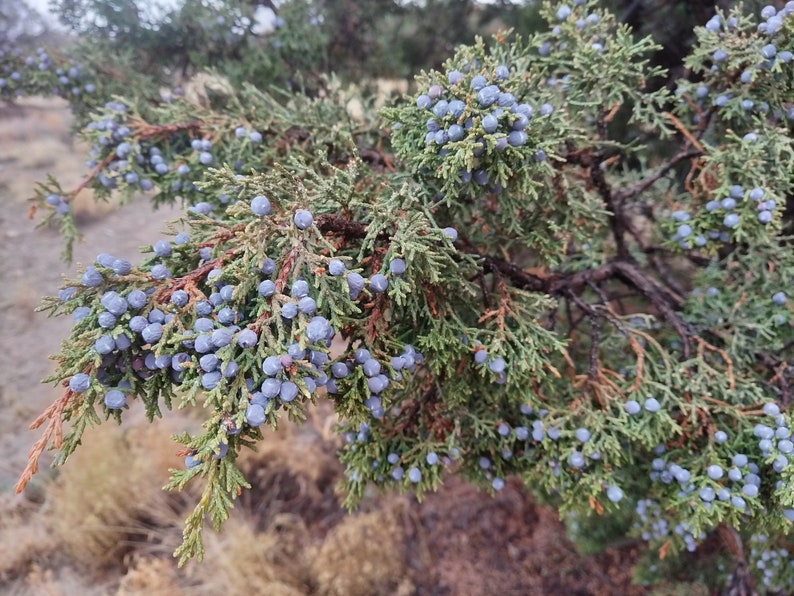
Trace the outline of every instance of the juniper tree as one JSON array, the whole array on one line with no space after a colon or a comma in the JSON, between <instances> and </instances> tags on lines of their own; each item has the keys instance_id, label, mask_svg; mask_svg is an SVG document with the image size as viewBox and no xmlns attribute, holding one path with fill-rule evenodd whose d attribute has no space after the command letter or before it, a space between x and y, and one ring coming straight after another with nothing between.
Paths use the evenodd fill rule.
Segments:
<instances>
[{"instance_id":1,"label":"juniper tree","mask_svg":"<svg viewBox=\"0 0 794 596\"><path fill-rule=\"evenodd\" d=\"M285 417L300 421L319 399L330 400L338 414L346 505L353 508L370 485L425 494L454 472L494 492L512 475L557 508L581 541L602 530L640 537L650 545L645 577L717 534L731 546L735 582L784 592L794 585L794 566L786 550L794 517L791 426L792 330L790 287L794 271L791 233L794 3L756 15L722 11L694 31L697 41L673 90L655 83L668 74L648 62L654 40L638 36L591 0L543 4L547 30L525 37L505 33L458 48L440 69L420 72L414 92L376 113L367 102L362 116L351 116L345 88L329 77L321 94L284 93L251 84L224 90L203 104L179 96L147 104L117 97L89 114L83 135L93 147L86 181L101 198L151 190L153 202L182 200L188 207L167 238L153 241L139 265L103 253L42 305L44 311L76 320L50 381L62 386L62 395L32 425L45 428L17 487L22 491L45 448L56 448L55 465L64 464L89 428L108 420L121 423L131 402L140 400L152 421L166 408L195 408L206 417L201 433L175 437L186 459L166 489L201 483L204 489L176 554L181 563L202 555L201 533L206 517L218 528L247 483L234 462ZM68 192L52 179L40 186L36 205L47 217L69 219Z\"/></svg>"}]
</instances>

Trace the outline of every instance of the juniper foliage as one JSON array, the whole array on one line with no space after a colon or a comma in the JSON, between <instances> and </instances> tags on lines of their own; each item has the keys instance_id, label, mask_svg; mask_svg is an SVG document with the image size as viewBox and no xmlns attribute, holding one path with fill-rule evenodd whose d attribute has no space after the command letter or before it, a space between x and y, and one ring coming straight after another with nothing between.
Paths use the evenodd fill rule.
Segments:
<instances>
[{"instance_id":1,"label":"juniper foliage","mask_svg":"<svg viewBox=\"0 0 794 596\"><path fill-rule=\"evenodd\" d=\"M318 399L330 399L339 415L347 506L354 507L370 485L422 493L436 489L450 470L496 492L511 475L558 508L584 542L593 520L650 543L646 580L673 558L718 534L733 545L734 569L751 571L770 591L794 586L794 566L787 556L794 504L790 405L794 335L788 289L794 275L791 242L794 4L753 15L734 9L695 29L697 40L674 90L655 83L669 74L648 62L654 40L639 37L594 1L542 4L547 30L525 37L506 33L459 48L441 67L419 73L415 92L378 112L365 100L362 115L351 115L346 88L331 76L322 79L322 94L285 93L255 85L223 86L200 102L177 96L156 104L118 97L90 114L83 135L94 147L86 183L103 199L151 189L153 202L183 200L189 207L168 241L154 244L137 266L103 254L42 307L50 314L76 316L50 381L64 385L63 395L33 425L47 425L18 487L29 481L44 448L55 447L62 465L92 425L124 418L126 402L140 399L152 421L166 408L201 408L207 415L201 434L176 436L186 455L186 468L174 471L168 490L203 481L205 491L186 525L179 563L202 556L201 531L206 518L219 527L246 483L235 464L237 454L277 427L282 415L299 421ZM39 188L38 208L56 219L67 193L53 179ZM737 570L734 582L752 582Z\"/></svg>"}]
</instances>

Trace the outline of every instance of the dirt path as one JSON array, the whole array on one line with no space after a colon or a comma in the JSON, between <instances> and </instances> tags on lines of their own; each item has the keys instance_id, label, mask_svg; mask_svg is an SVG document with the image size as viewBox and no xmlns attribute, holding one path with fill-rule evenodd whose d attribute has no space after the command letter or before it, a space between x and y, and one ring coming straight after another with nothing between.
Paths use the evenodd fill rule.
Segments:
<instances>
[{"instance_id":1,"label":"dirt path","mask_svg":"<svg viewBox=\"0 0 794 596\"><path fill-rule=\"evenodd\" d=\"M164 221L176 218L179 212L172 208L153 213L142 196L121 209L111 205L96 205L86 196L81 196L75 204L75 213L86 238L76 246L74 264L68 265L59 260L63 245L59 232L53 228L35 228L36 222L29 219L27 199L36 184L52 172L67 189L77 184L86 170L83 158L84 150L73 143L69 130L70 118L64 105L56 101L31 100L21 109L0 108L0 191L4 200L0 215L0 254L4 255L3 282L0 287L0 401L5 413L0 419L0 490L4 490L16 480L34 435L23 430L57 395L56 388L39 383L55 368L48 356L58 351L61 340L66 338L71 324L68 318L51 319L34 311L43 295L54 295L62 283L64 274L75 276L78 263L90 263L99 252L108 252L136 263L140 257L140 247L157 240Z\"/></svg>"}]
</instances>

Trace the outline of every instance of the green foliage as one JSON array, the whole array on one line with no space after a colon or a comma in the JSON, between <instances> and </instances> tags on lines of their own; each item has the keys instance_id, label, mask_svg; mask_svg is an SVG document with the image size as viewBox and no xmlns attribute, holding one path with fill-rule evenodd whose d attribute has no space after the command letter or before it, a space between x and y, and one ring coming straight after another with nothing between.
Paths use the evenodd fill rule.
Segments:
<instances>
[{"instance_id":1,"label":"green foliage","mask_svg":"<svg viewBox=\"0 0 794 596\"><path fill-rule=\"evenodd\" d=\"M168 489L180 489L199 476L206 487L187 524L179 562L202 556L201 533L205 517L218 527L246 483L235 463L237 454L277 427L282 414L301 421L319 398L331 399L340 420L347 506L355 506L370 485L422 493L437 488L449 469L494 492L513 474L581 529L598 526L605 536L630 535L649 542L648 563L639 574L644 582L682 567L671 559L719 536L728 537L742 565L742 543L770 545L750 553L750 559L780 563L751 567L764 586L786 590L792 580L786 547L794 517L791 368L794 332L787 290L794 275L791 234L794 7L758 19L735 10L695 29L696 42L674 93L657 83L670 75L648 61L657 46L590 1L570 5L545 2L539 12L549 30L524 37L507 32L458 48L439 70L428 68L416 77L416 91L375 113L373 101L347 90L335 77L296 71L286 78L287 91L234 80L245 61L224 54L218 74L204 81L199 94L153 101L152 96L102 95L82 134L93 147L86 184L102 199L151 190L153 203L184 201L188 212L135 268L105 255L43 306L51 315L78 314L51 381L69 386L41 420L51 420L19 487L29 479L40 451L53 442L63 463L89 427L125 413L108 395L113 388L142 401L151 420L165 407L200 408L206 417L200 434L179 436L187 469L174 471ZM38 208L69 221L59 197L69 196L53 180L40 186ZM313 61L308 29L280 44L290 59ZM313 5L299 2L283 7L309 15ZM358 99L363 113L354 115L350 99ZM317 36L318 55L330 43Z\"/></svg>"}]
</instances>

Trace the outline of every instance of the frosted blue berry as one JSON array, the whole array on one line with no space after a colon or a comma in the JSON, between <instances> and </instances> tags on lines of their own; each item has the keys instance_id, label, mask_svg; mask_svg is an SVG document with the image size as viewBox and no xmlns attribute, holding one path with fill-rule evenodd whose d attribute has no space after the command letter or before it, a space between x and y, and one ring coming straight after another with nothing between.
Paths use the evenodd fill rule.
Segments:
<instances>
[{"instance_id":1,"label":"frosted blue berry","mask_svg":"<svg viewBox=\"0 0 794 596\"><path fill-rule=\"evenodd\" d=\"M328 320L320 316L312 318L306 328L307 339L312 343L321 341L327 338L332 331L332 328Z\"/></svg>"},{"instance_id":2,"label":"frosted blue berry","mask_svg":"<svg viewBox=\"0 0 794 596\"><path fill-rule=\"evenodd\" d=\"M458 235L457 230L451 227L447 227L442 230L445 235L453 242L457 241Z\"/></svg>"},{"instance_id":3,"label":"frosted blue berry","mask_svg":"<svg viewBox=\"0 0 794 596\"><path fill-rule=\"evenodd\" d=\"M463 73L458 70L453 70L448 73L447 77L448 79L448 83L452 85L456 85L460 83L463 78Z\"/></svg>"},{"instance_id":4,"label":"frosted blue berry","mask_svg":"<svg viewBox=\"0 0 794 596\"><path fill-rule=\"evenodd\" d=\"M765 195L765 190L759 187L756 187L751 190L749 194L749 198L754 201L760 201Z\"/></svg>"},{"instance_id":5,"label":"frosted blue berry","mask_svg":"<svg viewBox=\"0 0 794 596\"><path fill-rule=\"evenodd\" d=\"M288 302L283 305L281 309L281 314L284 318L289 320L293 319L297 316L298 312L298 308L297 303L292 302Z\"/></svg>"},{"instance_id":6,"label":"frosted blue berry","mask_svg":"<svg viewBox=\"0 0 794 596\"><path fill-rule=\"evenodd\" d=\"M773 218L772 211L763 210L758 213L757 218L759 222L763 224L767 224L771 222Z\"/></svg>"},{"instance_id":7,"label":"frosted blue berry","mask_svg":"<svg viewBox=\"0 0 794 596\"><path fill-rule=\"evenodd\" d=\"M527 140L527 136L526 133L520 130L514 130L508 134L507 140L509 145L513 147L519 147L525 144Z\"/></svg>"},{"instance_id":8,"label":"frosted blue berry","mask_svg":"<svg viewBox=\"0 0 794 596\"><path fill-rule=\"evenodd\" d=\"M291 402L297 397L298 393L298 386L294 382L288 381L284 381L281 385L279 393L279 398L284 402Z\"/></svg>"},{"instance_id":9,"label":"frosted blue berry","mask_svg":"<svg viewBox=\"0 0 794 596\"><path fill-rule=\"evenodd\" d=\"M222 459L227 454L228 450L228 444L226 443L219 443L218 449L218 453L213 453L213 458L217 460L218 459Z\"/></svg>"},{"instance_id":10,"label":"frosted blue berry","mask_svg":"<svg viewBox=\"0 0 794 596\"><path fill-rule=\"evenodd\" d=\"M170 300L175 306L179 307L183 307L187 304L189 300L189 296L186 291L182 290L176 290L171 296Z\"/></svg>"},{"instance_id":11,"label":"frosted blue berry","mask_svg":"<svg viewBox=\"0 0 794 596\"><path fill-rule=\"evenodd\" d=\"M699 491L699 495L702 500L706 502L711 502L715 500L716 494L712 487L704 487Z\"/></svg>"},{"instance_id":12,"label":"frosted blue berry","mask_svg":"<svg viewBox=\"0 0 794 596\"><path fill-rule=\"evenodd\" d=\"M367 377L373 377L380 374L382 369L382 365L375 358L370 358L362 365L362 369L364 373Z\"/></svg>"},{"instance_id":13,"label":"frosted blue berry","mask_svg":"<svg viewBox=\"0 0 794 596\"><path fill-rule=\"evenodd\" d=\"M199 360L199 365L201 369L205 372L212 372L216 370L218 365L218 359L216 355L212 354L204 354Z\"/></svg>"},{"instance_id":14,"label":"frosted blue berry","mask_svg":"<svg viewBox=\"0 0 794 596\"><path fill-rule=\"evenodd\" d=\"M572 11L570 7L566 5L561 5L558 9L556 13L557 20L563 21L567 19L571 15Z\"/></svg>"},{"instance_id":15,"label":"frosted blue berry","mask_svg":"<svg viewBox=\"0 0 794 596\"><path fill-rule=\"evenodd\" d=\"M311 227L313 222L313 216L310 211L302 209L296 211L293 220L295 224L298 229L305 230Z\"/></svg>"},{"instance_id":16,"label":"frosted blue berry","mask_svg":"<svg viewBox=\"0 0 794 596\"><path fill-rule=\"evenodd\" d=\"M129 324L129 328L136 333L140 333L148 324L147 319L141 316L135 316L130 319Z\"/></svg>"},{"instance_id":17,"label":"frosted blue berry","mask_svg":"<svg viewBox=\"0 0 794 596\"><path fill-rule=\"evenodd\" d=\"M517 113L515 119L512 121L511 126L512 130L517 131L524 130L529 124L529 117L522 113Z\"/></svg>"},{"instance_id":18,"label":"frosted blue berry","mask_svg":"<svg viewBox=\"0 0 794 596\"><path fill-rule=\"evenodd\" d=\"M99 337L94 343L94 348L96 352L103 355L108 354L114 351L116 347L116 343L112 336L106 334Z\"/></svg>"},{"instance_id":19,"label":"frosted blue berry","mask_svg":"<svg viewBox=\"0 0 794 596\"><path fill-rule=\"evenodd\" d=\"M784 292L781 291L774 294L773 293L772 300L776 306L782 306L787 302L787 297Z\"/></svg>"},{"instance_id":20,"label":"frosted blue berry","mask_svg":"<svg viewBox=\"0 0 794 596\"><path fill-rule=\"evenodd\" d=\"M281 380L274 378L268 378L263 381L261 388L261 392L265 398L271 399L275 397L279 394L281 385Z\"/></svg>"},{"instance_id":21,"label":"frosted blue berry","mask_svg":"<svg viewBox=\"0 0 794 596\"><path fill-rule=\"evenodd\" d=\"M332 259L328 264L328 271L330 275L335 276L340 276L344 275L346 269L344 264L341 260L337 259Z\"/></svg>"},{"instance_id":22,"label":"frosted blue berry","mask_svg":"<svg viewBox=\"0 0 794 596\"><path fill-rule=\"evenodd\" d=\"M478 91L484 88L487 84L487 79L482 75L477 75L473 77L473 78L470 84L471 89Z\"/></svg>"},{"instance_id":23,"label":"frosted blue berry","mask_svg":"<svg viewBox=\"0 0 794 596\"><path fill-rule=\"evenodd\" d=\"M448 140L452 142L460 141L464 136L464 128L457 124L452 124L447 131L448 135Z\"/></svg>"},{"instance_id":24,"label":"frosted blue berry","mask_svg":"<svg viewBox=\"0 0 794 596\"><path fill-rule=\"evenodd\" d=\"M72 391L78 393L85 392L90 386L91 381L91 377L84 373L78 373L71 377L69 382L69 386Z\"/></svg>"},{"instance_id":25,"label":"frosted blue berry","mask_svg":"<svg viewBox=\"0 0 794 596\"><path fill-rule=\"evenodd\" d=\"M496 102L501 92L498 86L494 85L487 85L479 90L477 94L477 99L481 107L487 107Z\"/></svg>"},{"instance_id":26,"label":"frosted blue berry","mask_svg":"<svg viewBox=\"0 0 794 596\"><path fill-rule=\"evenodd\" d=\"M374 394L378 394L385 390L389 383L388 378L383 374L371 377L367 380L367 385L370 391Z\"/></svg>"},{"instance_id":27,"label":"frosted blue berry","mask_svg":"<svg viewBox=\"0 0 794 596\"><path fill-rule=\"evenodd\" d=\"M117 389L112 389L107 392L104 397L104 402L105 406L109 409L120 409L126 404L126 399L124 393Z\"/></svg>"},{"instance_id":28,"label":"frosted blue berry","mask_svg":"<svg viewBox=\"0 0 794 596\"><path fill-rule=\"evenodd\" d=\"M201 376L201 383L203 388L207 390L211 390L217 387L220 382L222 378L221 372L216 370L211 372L206 373Z\"/></svg>"},{"instance_id":29,"label":"frosted blue berry","mask_svg":"<svg viewBox=\"0 0 794 596\"><path fill-rule=\"evenodd\" d=\"M244 329L238 334L237 339L237 343L240 347L245 349L253 347L258 343L258 337L256 332L250 329Z\"/></svg>"},{"instance_id":30,"label":"frosted blue berry","mask_svg":"<svg viewBox=\"0 0 794 596\"><path fill-rule=\"evenodd\" d=\"M253 131L248 134L250 140L254 143L258 143L262 142L262 138L263 138L261 133L257 131Z\"/></svg>"},{"instance_id":31,"label":"frosted blue berry","mask_svg":"<svg viewBox=\"0 0 794 596\"><path fill-rule=\"evenodd\" d=\"M492 372L496 373L500 373L504 371L506 365L504 359L498 356L489 362L489 368Z\"/></svg>"},{"instance_id":32,"label":"frosted blue berry","mask_svg":"<svg viewBox=\"0 0 794 596\"><path fill-rule=\"evenodd\" d=\"M552 114L554 110L554 108L551 104L547 103L545 103L540 106L539 110L539 114L542 116L546 116Z\"/></svg>"},{"instance_id":33,"label":"frosted blue berry","mask_svg":"<svg viewBox=\"0 0 794 596\"><path fill-rule=\"evenodd\" d=\"M417 97L416 102L416 106L421 109L429 109L432 104L432 99L426 94L422 94Z\"/></svg>"},{"instance_id":34,"label":"frosted blue berry","mask_svg":"<svg viewBox=\"0 0 794 596\"><path fill-rule=\"evenodd\" d=\"M365 280L361 275L356 272L350 272L347 276L347 282L349 290L349 295L351 299L355 300L363 289L365 284Z\"/></svg>"},{"instance_id":35,"label":"frosted blue berry","mask_svg":"<svg viewBox=\"0 0 794 596\"><path fill-rule=\"evenodd\" d=\"M111 313L107 311L103 311L103 312L99 314L97 322L100 327L107 329L112 328L116 323L116 317Z\"/></svg>"},{"instance_id":36,"label":"frosted blue berry","mask_svg":"<svg viewBox=\"0 0 794 596\"><path fill-rule=\"evenodd\" d=\"M381 293L385 292L388 287L388 280L385 275L379 274L374 274L369 281L369 286L370 290L376 293Z\"/></svg>"},{"instance_id":37,"label":"frosted blue berry","mask_svg":"<svg viewBox=\"0 0 794 596\"><path fill-rule=\"evenodd\" d=\"M780 408L775 402L769 402L764 405L763 410L764 413L769 416L776 416L780 414Z\"/></svg>"},{"instance_id":38,"label":"frosted blue berry","mask_svg":"<svg viewBox=\"0 0 794 596\"><path fill-rule=\"evenodd\" d=\"M260 269L263 274L267 275L271 275L275 272L276 268L276 264L274 260L269 258L265 258L262 262L261 268Z\"/></svg>"},{"instance_id":39,"label":"frosted blue berry","mask_svg":"<svg viewBox=\"0 0 794 596\"><path fill-rule=\"evenodd\" d=\"M492 114L488 114L483 118L481 123L485 132L490 134L495 132L498 127L498 121L497 117Z\"/></svg>"},{"instance_id":40,"label":"frosted blue berry","mask_svg":"<svg viewBox=\"0 0 794 596\"><path fill-rule=\"evenodd\" d=\"M159 240L151 247L156 255L163 258L168 257L172 254L172 249L171 245L168 241L164 240Z\"/></svg>"},{"instance_id":41,"label":"frosted blue berry","mask_svg":"<svg viewBox=\"0 0 794 596\"><path fill-rule=\"evenodd\" d=\"M717 480L723 477L724 472L722 467L718 465L715 464L708 466L707 471L708 476L713 480Z\"/></svg>"},{"instance_id":42,"label":"frosted blue berry","mask_svg":"<svg viewBox=\"0 0 794 596\"><path fill-rule=\"evenodd\" d=\"M223 307L218 313L218 321L223 325L232 325L235 321L236 315L235 311L228 307Z\"/></svg>"},{"instance_id":43,"label":"frosted blue berry","mask_svg":"<svg viewBox=\"0 0 794 596\"><path fill-rule=\"evenodd\" d=\"M299 300L298 305L298 310L304 314L309 315L313 315L316 310L316 303L314 299L308 296L305 296Z\"/></svg>"},{"instance_id":44,"label":"frosted blue berry","mask_svg":"<svg viewBox=\"0 0 794 596\"><path fill-rule=\"evenodd\" d=\"M75 309L72 313L73 322L77 322L88 316L91 312L91 308L86 306L82 306Z\"/></svg>"},{"instance_id":45,"label":"frosted blue berry","mask_svg":"<svg viewBox=\"0 0 794 596\"><path fill-rule=\"evenodd\" d=\"M335 362L331 367L331 374L336 378L344 378L349 375L350 371L347 365L343 362Z\"/></svg>"},{"instance_id":46,"label":"frosted blue berry","mask_svg":"<svg viewBox=\"0 0 794 596\"><path fill-rule=\"evenodd\" d=\"M253 404L247 406L245 414L246 421L249 426L257 427L264 423L266 419L265 411L263 405Z\"/></svg>"},{"instance_id":47,"label":"frosted blue berry","mask_svg":"<svg viewBox=\"0 0 794 596\"><path fill-rule=\"evenodd\" d=\"M625 403L624 407L627 413L631 415L635 415L639 413L642 409L640 405L637 401L633 400L629 400Z\"/></svg>"},{"instance_id":48,"label":"frosted blue berry","mask_svg":"<svg viewBox=\"0 0 794 596\"><path fill-rule=\"evenodd\" d=\"M500 478L497 477L492 480L492 488L496 491L500 491L504 489L505 483L504 479Z\"/></svg>"},{"instance_id":49,"label":"frosted blue berry","mask_svg":"<svg viewBox=\"0 0 794 596\"><path fill-rule=\"evenodd\" d=\"M719 443L723 443L727 441L728 439L727 433L723 431L719 430L714 433L714 437L715 441Z\"/></svg>"},{"instance_id":50,"label":"frosted blue berry","mask_svg":"<svg viewBox=\"0 0 794 596\"><path fill-rule=\"evenodd\" d=\"M718 49L712 54L712 58L714 62L722 62L727 59L728 54L727 53L724 49Z\"/></svg>"},{"instance_id":51,"label":"frosted blue berry","mask_svg":"<svg viewBox=\"0 0 794 596\"><path fill-rule=\"evenodd\" d=\"M404 260L399 258L391 260L389 264L389 270L391 274L397 275L401 275L405 272L406 268L406 264Z\"/></svg>"},{"instance_id":52,"label":"frosted blue berry","mask_svg":"<svg viewBox=\"0 0 794 596\"><path fill-rule=\"evenodd\" d=\"M607 497L610 501L615 503L620 502L623 498L623 491L619 487L615 486L611 486L607 488Z\"/></svg>"},{"instance_id":53,"label":"frosted blue berry","mask_svg":"<svg viewBox=\"0 0 794 596\"><path fill-rule=\"evenodd\" d=\"M141 332L143 338L146 343L156 343L161 338L162 334L162 323L151 323L146 325Z\"/></svg>"},{"instance_id":54,"label":"frosted blue berry","mask_svg":"<svg viewBox=\"0 0 794 596\"><path fill-rule=\"evenodd\" d=\"M96 287L102 284L103 279L102 274L97 271L94 267L90 266L86 268L86 269L81 278L81 282L83 286L90 287Z\"/></svg>"},{"instance_id":55,"label":"frosted blue berry","mask_svg":"<svg viewBox=\"0 0 794 596\"><path fill-rule=\"evenodd\" d=\"M271 210L271 206L270 202L267 197L261 195L257 195L252 199L250 204L250 208L253 213L258 216L264 216L269 214Z\"/></svg>"},{"instance_id":56,"label":"frosted blue berry","mask_svg":"<svg viewBox=\"0 0 794 596\"><path fill-rule=\"evenodd\" d=\"M648 398L645 402L644 406L646 410L651 413L658 412L661 406L658 401L654 398Z\"/></svg>"},{"instance_id":57,"label":"frosted blue berry","mask_svg":"<svg viewBox=\"0 0 794 596\"><path fill-rule=\"evenodd\" d=\"M768 44L762 47L761 53L764 58L770 60L775 57L777 53L777 47L773 44Z\"/></svg>"},{"instance_id":58,"label":"frosted blue berry","mask_svg":"<svg viewBox=\"0 0 794 596\"><path fill-rule=\"evenodd\" d=\"M421 482L422 476L420 469L416 467L412 467L408 473L408 477L411 482L415 484Z\"/></svg>"},{"instance_id":59,"label":"frosted blue berry","mask_svg":"<svg viewBox=\"0 0 794 596\"><path fill-rule=\"evenodd\" d=\"M157 264L151 267L150 275L157 280L162 280L167 278L171 276L169 269L165 266L161 264Z\"/></svg>"},{"instance_id":60,"label":"frosted blue berry","mask_svg":"<svg viewBox=\"0 0 794 596\"><path fill-rule=\"evenodd\" d=\"M434 452L429 452L426 457L426 460L427 464L432 466L437 464L439 462L439 458L437 454ZM397 463L395 462L390 462L393 463Z\"/></svg>"},{"instance_id":61,"label":"frosted blue berry","mask_svg":"<svg viewBox=\"0 0 794 596\"><path fill-rule=\"evenodd\" d=\"M590 431L585 428L578 428L575 432L575 436L578 441L582 443L586 443L589 439L591 435Z\"/></svg>"},{"instance_id":62,"label":"frosted blue berry","mask_svg":"<svg viewBox=\"0 0 794 596\"><path fill-rule=\"evenodd\" d=\"M276 291L276 287L274 282L270 280L263 280L258 286L257 290L259 294L264 297L268 297L273 295Z\"/></svg>"},{"instance_id":63,"label":"frosted blue berry","mask_svg":"<svg viewBox=\"0 0 794 596\"><path fill-rule=\"evenodd\" d=\"M283 367L280 358L276 356L272 355L267 357L266 357L262 364L262 369L265 374L271 377L275 376L282 371Z\"/></svg>"},{"instance_id":64,"label":"frosted blue berry","mask_svg":"<svg viewBox=\"0 0 794 596\"><path fill-rule=\"evenodd\" d=\"M726 215L723 221L723 225L725 225L725 227L732 228L736 227L739 223L740 219L739 215L735 213L731 213Z\"/></svg>"}]
</instances>

